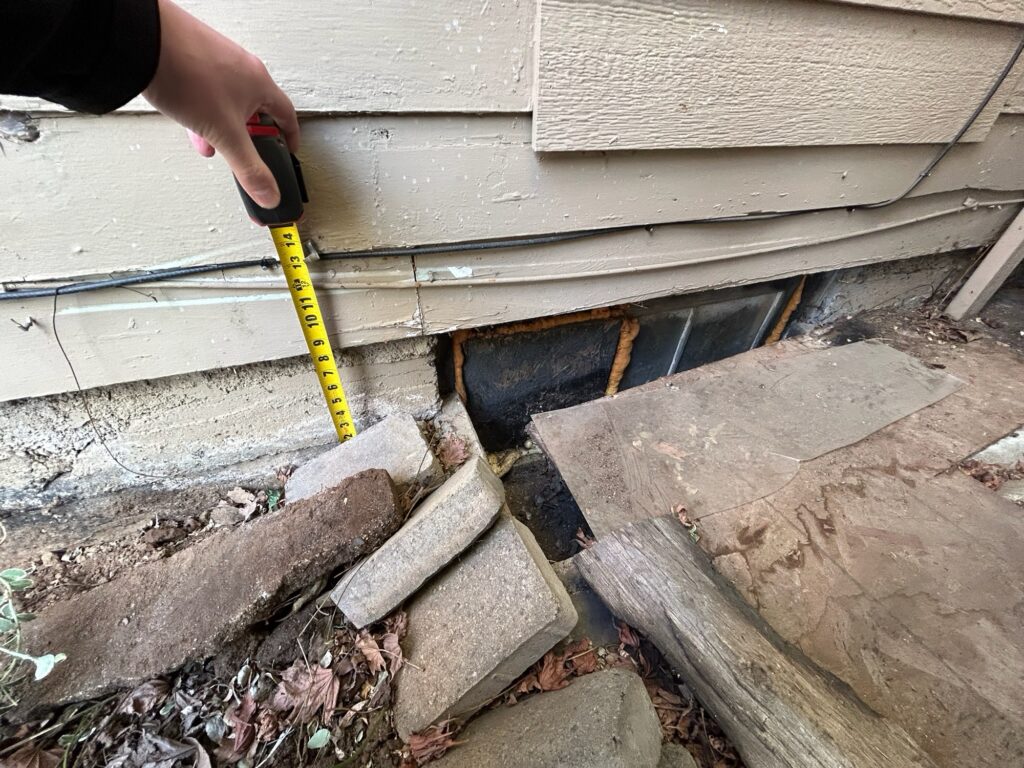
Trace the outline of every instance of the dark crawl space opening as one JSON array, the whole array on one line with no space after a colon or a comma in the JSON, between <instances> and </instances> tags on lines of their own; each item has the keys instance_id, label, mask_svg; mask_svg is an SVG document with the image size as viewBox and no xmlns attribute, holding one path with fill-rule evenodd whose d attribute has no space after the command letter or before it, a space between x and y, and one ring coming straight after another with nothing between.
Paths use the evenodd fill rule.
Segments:
<instances>
[{"instance_id":1,"label":"dark crawl space opening","mask_svg":"<svg viewBox=\"0 0 1024 768\"><path fill-rule=\"evenodd\" d=\"M576 405L758 347L777 328L800 283L799 278L727 289L459 332L443 339L438 351L439 376L444 393L457 392L464 402L485 448L492 454L508 454L511 461L503 478L509 511L532 530L546 556L555 562L570 557L580 550L579 538L592 534L577 504L549 459L532 444L527 429L533 414Z\"/></svg>"}]
</instances>

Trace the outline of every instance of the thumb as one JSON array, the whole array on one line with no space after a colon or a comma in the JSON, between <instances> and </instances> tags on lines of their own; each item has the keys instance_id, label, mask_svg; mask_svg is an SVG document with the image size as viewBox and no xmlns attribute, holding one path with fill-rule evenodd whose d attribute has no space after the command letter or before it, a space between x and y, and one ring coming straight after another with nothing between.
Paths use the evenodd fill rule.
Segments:
<instances>
[{"instance_id":1,"label":"thumb","mask_svg":"<svg viewBox=\"0 0 1024 768\"><path fill-rule=\"evenodd\" d=\"M273 174L260 157L244 126L240 126L238 130L225 137L216 147L225 159L242 188L260 206L267 209L275 208L280 202L280 193Z\"/></svg>"}]
</instances>

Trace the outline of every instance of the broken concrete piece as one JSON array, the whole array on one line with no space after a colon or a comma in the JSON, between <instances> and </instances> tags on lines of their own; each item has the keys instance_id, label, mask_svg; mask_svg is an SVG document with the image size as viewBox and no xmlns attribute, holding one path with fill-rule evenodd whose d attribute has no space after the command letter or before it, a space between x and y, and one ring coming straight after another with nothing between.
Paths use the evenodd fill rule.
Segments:
<instances>
[{"instance_id":1,"label":"broken concrete piece","mask_svg":"<svg viewBox=\"0 0 1024 768\"><path fill-rule=\"evenodd\" d=\"M398 675L395 726L404 739L440 718L468 714L492 699L574 628L578 618L570 599L529 530L504 513L485 535L416 597L408 607L409 631L405 645L407 664Z\"/></svg>"},{"instance_id":2,"label":"broken concrete piece","mask_svg":"<svg viewBox=\"0 0 1024 768\"><path fill-rule=\"evenodd\" d=\"M298 467L285 485L285 497L291 503L337 485L348 477L367 469L378 468L387 470L395 484L401 490L417 481L429 484L442 479L442 470L411 415L402 414L391 416L360 433L354 438L333 448Z\"/></svg>"},{"instance_id":3,"label":"broken concrete piece","mask_svg":"<svg viewBox=\"0 0 1024 768\"><path fill-rule=\"evenodd\" d=\"M335 488L299 502L291 502L282 509L239 528L222 531L166 559L140 565L123 576L49 608L24 626L24 646L36 654L63 652L68 656L46 679L26 688L21 714L41 705L54 705L91 697L172 671L189 660L210 656L252 624L268 617L286 596L378 547L400 526L404 513L397 500L395 487L384 470L372 469L353 476Z\"/></svg>"},{"instance_id":4,"label":"broken concrete piece","mask_svg":"<svg viewBox=\"0 0 1024 768\"><path fill-rule=\"evenodd\" d=\"M661 759L657 768L697 768L697 764L691 754L685 748L678 744L672 743L663 744Z\"/></svg>"},{"instance_id":5,"label":"broken concrete piece","mask_svg":"<svg viewBox=\"0 0 1024 768\"><path fill-rule=\"evenodd\" d=\"M591 674L578 679L565 689L535 696L512 707L494 709L472 722L458 738L463 743L436 763L436 768L657 768L662 751L659 721L641 678L634 673L623 669L612 669Z\"/></svg>"},{"instance_id":6,"label":"broken concrete piece","mask_svg":"<svg viewBox=\"0 0 1024 768\"><path fill-rule=\"evenodd\" d=\"M423 503L406 524L378 550L347 573L332 593L332 599L355 626L361 628L386 616L470 545L493 523L504 503L504 490L501 482L493 473L484 459L473 457Z\"/></svg>"}]
</instances>

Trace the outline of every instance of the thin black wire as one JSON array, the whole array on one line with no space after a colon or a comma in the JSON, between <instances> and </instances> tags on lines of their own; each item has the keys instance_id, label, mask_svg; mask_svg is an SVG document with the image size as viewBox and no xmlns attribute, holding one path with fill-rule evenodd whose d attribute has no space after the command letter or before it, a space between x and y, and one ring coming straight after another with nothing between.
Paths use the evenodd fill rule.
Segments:
<instances>
[{"instance_id":1,"label":"thin black wire","mask_svg":"<svg viewBox=\"0 0 1024 768\"><path fill-rule=\"evenodd\" d=\"M126 471L135 475L155 479L172 479L173 475L158 475L139 471L128 466L116 457L100 432L92 413L87 394L81 385L75 369L61 340L57 328L57 308L58 298L64 291L59 287L53 292L53 304L51 318L51 326L55 340L63 356L72 375L77 391L88 417L89 424L95 436L113 462Z\"/></svg>"},{"instance_id":2,"label":"thin black wire","mask_svg":"<svg viewBox=\"0 0 1024 768\"><path fill-rule=\"evenodd\" d=\"M972 113L953 138L947 142L901 194L886 200L866 204L821 206L801 209L760 211L717 217L705 217L611 227L574 230L541 235L349 251L321 254L319 258L326 261L374 257L427 255L441 253L454 253L540 246L642 229L652 232L657 227L681 225L710 224L765 220L843 210L850 212L884 208L903 200L921 185L964 136L994 97L1024 52L1023 37L1011 57ZM158 281L222 270L231 270L254 266L268 268L277 262L267 259L253 259L188 267L159 269L124 277L74 283L55 289L37 289L0 291L0 301L55 296L57 290L63 293L77 293Z\"/></svg>"}]
</instances>

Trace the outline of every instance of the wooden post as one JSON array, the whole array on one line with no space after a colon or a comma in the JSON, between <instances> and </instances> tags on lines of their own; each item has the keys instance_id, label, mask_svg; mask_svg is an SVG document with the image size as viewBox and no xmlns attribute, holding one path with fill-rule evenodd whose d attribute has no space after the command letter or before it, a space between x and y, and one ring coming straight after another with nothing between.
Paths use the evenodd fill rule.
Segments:
<instances>
[{"instance_id":1,"label":"wooden post","mask_svg":"<svg viewBox=\"0 0 1024 768\"><path fill-rule=\"evenodd\" d=\"M982 309L1011 273L1024 258L1024 210L1022 210L1011 223L961 289L946 307L945 314L956 321L973 315Z\"/></svg>"}]
</instances>

